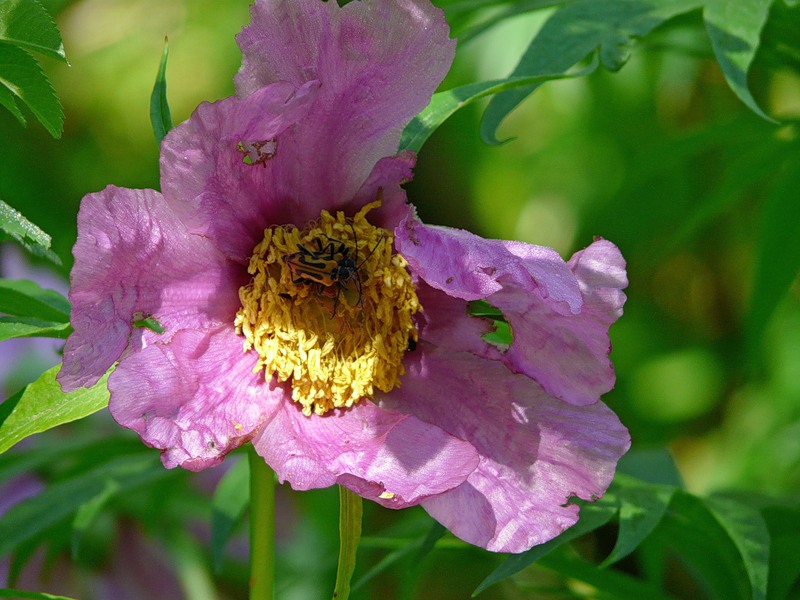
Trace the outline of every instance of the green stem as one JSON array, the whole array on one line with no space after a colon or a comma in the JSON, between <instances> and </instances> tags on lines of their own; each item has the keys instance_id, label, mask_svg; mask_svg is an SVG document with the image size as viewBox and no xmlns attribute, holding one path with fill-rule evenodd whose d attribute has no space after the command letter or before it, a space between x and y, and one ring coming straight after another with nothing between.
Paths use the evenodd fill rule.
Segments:
<instances>
[{"instance_id":1,"label":"green stem","mask_svg":"<svg viewBox=\"0 0 800 600\"><path fill-rule=\"evenodd\" d=\"M250 485L250 600L274 600L275 557L274 546L275 512L275 480L273 471L257 453L251 445L249 451Z\"/></svg>"},{"instance_id":2,"label":"green stem","mask_svg":"<svg viewBox=\"0 0 800 600\"><path fill-rule=\"evenodd\" d=\"M356 554L361 535L362 517L362 498L340 485L339 489L340 503L339 525L340 535L340 547L336 583L333 598L337 600L347 600L350 593L350 581L355 568Z\"/></svg>"}]
</instances>

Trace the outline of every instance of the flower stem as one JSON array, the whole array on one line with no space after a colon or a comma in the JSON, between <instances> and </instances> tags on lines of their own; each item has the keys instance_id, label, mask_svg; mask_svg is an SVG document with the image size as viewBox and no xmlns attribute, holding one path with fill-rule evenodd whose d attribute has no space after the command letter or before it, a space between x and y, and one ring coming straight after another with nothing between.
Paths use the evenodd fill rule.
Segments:
<instances>
[{"instance_id":1,"label":"flower stem","mask_svg":"<svg viewBox=\"0 0 800 600\"><path fill-rule=\"evenodd\" d=\"M253 447L249 445L250 492L250 600L274 600L275 557L274 546L275 512L275 481L273 471L257 453Z\"/></svg>"},{"instance_id":2,"label":"flower stem","mask_svg":"<svg viewBox=\"0 0 800 600\"><path fill-rule=\"evenodd\" d=\"M347 600L350 592L350 582L355 566L357 548L361 537L362 517L362 498L341 485L339 489L340 503L339 525L340 535L340 547L336 583L333 598L337 600Z\"/></svg>"}]
</instances>

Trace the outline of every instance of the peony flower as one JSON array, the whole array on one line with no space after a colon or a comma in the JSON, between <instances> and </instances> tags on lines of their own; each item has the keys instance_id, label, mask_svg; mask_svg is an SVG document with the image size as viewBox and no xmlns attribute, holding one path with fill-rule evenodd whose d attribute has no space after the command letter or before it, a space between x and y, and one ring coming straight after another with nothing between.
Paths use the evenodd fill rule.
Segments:
<instances>
[{"instance_id":1,"label":"peony flower","mask_svg":"<svg viewBox=\"0 0 800 600\"><path fill-rule=\"evenodd\" d=\"M237 37L245 58L236 79L237 96L199 106L189 120L170 131L161 146L161 192L111 187L83 198L72 275L73 335L68 339L59 380L66 391L93 384L116 362L109 382L111 415L161 452L164 466L200 470L219 463L229 451L249 441L283 481L300 490L340 484L390 509L419 504L461 539L494 551L519 552L553 537L576 522L579 508L568 500L602 496L629 441L628 432L598 397L614 385L607 329L623 311L626 264L614 244L600 239L565 263L554 250L522 243L482 239L469 232L421 224L400 185L411 178L415 155L396 151L403 126L426 105L451 64L455 46L442 13L426 0L365 0L345 5L317 0L258 0L252 10L252 23ZM482 298L502 311L513 332L513 341L505 351L481 339L492 324L468 313L468 302ZM159 332L135 325L150 317L161 325Z\"/></svg>"}]
</instances>

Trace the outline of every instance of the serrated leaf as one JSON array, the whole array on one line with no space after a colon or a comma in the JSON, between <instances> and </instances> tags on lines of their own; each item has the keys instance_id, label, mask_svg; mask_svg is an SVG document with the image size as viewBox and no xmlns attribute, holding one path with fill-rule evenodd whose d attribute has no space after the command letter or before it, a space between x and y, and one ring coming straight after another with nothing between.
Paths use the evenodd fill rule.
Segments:
<instances>
[{"instance_id":1,"label":"serrated leaf","mask_svg":"<svg viewBox=\"0 0 800 600\"><path fill-rule=\"evenodd\" d=\"M216 488L212 501L211 530L211 546L212 558L215 572L221 568L225 546L236 524L240 522L246 511L250 501L249 488L249 466L247 460L240 459L222 478Z\"/></svg>"},{"instance_id":2,"label":"serrated leaf","mask_svg":"<svg viewBox=\"0 0 800 600\"><path fill-rule=\"evenodd\" d=\"M797 197L800 186L800 152L796 151L785 163L783 170L779 173L762 209L757 245L749 313L747 320L747 347L751 358L757 355L758 343L771 316L800 270L800 202Z\"/></svg>"},{"instance_id":3,"label":"serrated leaf","mask_svg":"<svg viewBox=\"0 0 800 600\"><path fill-rule=\"evenodd\" d=\"M510 77L532 76L564 72L599 47L601 61L608 69L615 70L621 68L629 56L630 47L636 39L647 34L667 19L699 7L703 4L702 0L606 0L602 2L595 0L576 0L553 14L540 30L524 53ZM480 135L487 144L499 144L496 134L499 125L514 108L539 87L540 83L500 94L491 100L483 116Z\"/></svg>"},{"instance_id":4,"label":"serrated leaf","mask_svg":"<svg viewBox=\"0 0 800 600\"><path fill-rule=\"evenodd\" d=\"M46 10L35 0L1 0L0 5L0 41L5 42L67 62L60 33Z\"/></svg>"},{"instance_id":5,"label":"serrated leaf","mask_svg":"<svg viewBox=\"0 0 800 600\"><path fill-rule=\"evenodd\" d=\"M705 500L706 506L728 535L739 552L750 582L753 600L765 600L767 593L770 547L770 534L766 524L759 511L746 505L731 499L719 497L710 497Z\"/></svg>"},{"instance_id":6,"label":"serrated leaf","mask_svg":"<svg viewBox=\"0 0 800 600\"><path fill-rule=\"evenodd\" d=\"M471 596L474 597L496 584L528 567L541 558L562 545L580 536L595 530L609 522L617 512L618 508L614 503L610 502L606 504L591 504L582 506L579 521L573 526L562 533L557 537L543 544L535 546L526 552L509 556L503 563L481 582Z\"/></svg>"},{"instance_id":7,"label":"serrated leaf","mask_svg":"<svg viewBox=\"0 0 800 600\"><path fill-rule=\"evenodd\" d=\"M63 131L64 114L60 103L47 77L31 54L22 48L6 43L0 42L0 85L25 103L37 118L53 137L60 138Z\"/></svg>"},{"instance_id":8,"label":"serrated leaf","mask_svg":"<svg viewBox=\"0 0 800 600\"><path fill-rule=\"evenodd\" d=\"M42 374L37 381L30 384L0 404L0 453L4 452L20 441L34 434L42 432L62 424L85 417L106 407L108 403L109 395L106 384L108 373L94 387L81 389L68 393L64 393L55 378L61 366L56 366Z\"/></svg>"},{"instance_id":9,"label":"serrated leaf","mask_svg":"<svg viewBox=\"0 0 800 600\"><path fill-rule=\"evenodd\" d=\"M69 301L56 291L40 287L37 283L27 280L21 280L1 279L0 284L0 313L20 317L28 317L64 323L69 322L70 306Z\"/></svg>"},{"instance_id":10,"label":"serrated leaf","mask_svg":"<svg viewBox=\"0 0 800 600\"><path fill-rule=\"evenodd\" d=\"M33 318L17 317L0 317L0 341L16 338L33 337L40 337L62 339L66 339L72 331L69 323L47 321Z\"/></svg>"},{"instance_id":11,"label":"serrated leaf","mask_svg":"<svg viewBox=\"0 0 800 600\"><path fill-rule=\"evenodd\" d=\"M590 66L575 73L544 74L538 75L495 80L466 85L434 94L429 105L406 126L401 137L400 149L418 152L433 132L454 113L461 108L480 98L523 87L528 87L548 81L580 77L588 75L596 69L598 63L595 59Z\"/></svg>"},{"instance_id":12,"label":"serrated leaf","mask_svg":"<svg viewBox=\"0 0 800 600\"><path fill-rule=\"evenodd\" d=\"M41 592L36 592L14 589L2 588L4 589L0 589L0 598L24 599L39 600L75 600L74 598Z\"/></svg>"},{"instance_id":13,"label":"serrated leaf","mask_svg":"<svg viewBox=\"0 0 800 600\"><path fill-rule=\"evenodd\" d=\"M19 545L35 538L63 519L76 512L80 506L98 496L112 481L120 493L145 485L169 473L152 453L146 455L128 456L116 458L90 471L48 486L44 491L13 506L0 519L0 556L6 555Z\"/></svg>"},{"instance_id":14,"label":"serrated leaf","mask_svg":"<svg viewBox=\"0 0 800 600\"><path fill-rule=\"evenodd\" d=\"M761 117L773 123L778 123L762 111L752 96L747 83L747 74L760 44L760 34L768 16L772 0L707 0L703 15L706 29L718 62L731 89L750 109Z\"/></svg>"},{"instance_id":15,"label":"serrated leaf","mask_svg":"<svg viewBox=\"0 0 800 600\"><path fill-rule=\"evenodd\" d=\"M169 49L166 37L164 47L155 83L151 94L150 105L150 115L151 123L156 140L160 144L163 139L173 126L170 110L167 97L166 71Z\"/></svg>"},{"instance_id":16,"label":"serrated leaf","mask_svg":"<svg viewBox=\"0 0 800 600\"><path fill-rule=\"evenodd\" d=\"M617 475L614 484L620 504L619 517L619 531L616 543L611 553L600 565L600 569L611 565L633 552L661 521L670 503L675 488L671 486L650 484L628 477Z\"/></svg>"},{"instance_id":17,"label":"serrated leaf","mask_svg":"<svg viewBox=\"0 0 800 600\"><path fill-rule=\"evenodd\" d=\"M27 121L17 105L13 95L7 87L0 86L0 105L1 105L11 112L21 125L25 126Z\"/></svg>"},{"instance_id":18,"label":"serrated leaf","mask_svg":"<svg viewBox=\"0 0 800 600\"><path fill-rule=\"evenodd\" d=\"M21 244L31 253L47 258L60 266L61 260L51 251L51 237L37 226L27 219L17 210L0 200L0 230ZM0 98L7 89L0 87Z\"/></svg>"}]
</instances>

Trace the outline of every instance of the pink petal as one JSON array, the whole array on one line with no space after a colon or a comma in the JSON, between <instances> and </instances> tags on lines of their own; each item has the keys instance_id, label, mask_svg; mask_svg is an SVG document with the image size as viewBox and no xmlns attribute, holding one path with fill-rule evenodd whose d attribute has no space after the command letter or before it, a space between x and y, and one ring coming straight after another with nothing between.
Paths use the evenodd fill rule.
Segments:
<instances>
[{"instance_id":1,"label":"pink petal","mask_svg":"<svg viewBox=\"0 0 800 600\"><path fill-rule=\"evenodd\" d=\"M355 195L352 201L342 209L353 214L366 204L375 201L380 195L382 202L381 207L370 212L368 218L371 223L391 230L404 219L413 215L414 208L407 203L407 196L405 190L399 186L413 179L413 170L416 160L416 156L413 152L405 151L393 156L383 158L376 163L369 176Z\"/></svg>"},{"instance_id":2,"label":"pink petal","mask_svg":"<svg viewBox=\"0 0 800 600\"><path fill-rule=\"evenodd\" d=\"M262 429L253 441L255 448L273 468L281 481L288 480L294 489L303 490L341 484L361 495L391 508L401 508L419 503L422 499L456 487L464 481L477 465L477 455L471 445L413 417L378 408L372 402L364 401L348 409L321 416L305 417L293 402L283 403L275 415Z\"/></svg>"},{"instance_id":3,"label":"pink petal","mask_svg":"<svg viewBox=\"0 0 800 600\"><path fill-rule=\"evenodd\" d=\"M262 238L264 228L270 225L294 222L290 198L296 199L294 191L281 184L279 163L295 160L294 154L287 149L293 142L285 130L306 116L318 86L317 82L310 82L298 88L283 81L261 89L243 100L232 98L199 105L189 120L173 128L161 144L161 186L165 198L175 204L175 209L192 232L209 237L226 254L240 261L246 261L258 241ZM244 164L244 155L237 147L238 142L264 142L274 140L275 146L274 157L261 164Z\"/></svg>"},{"instance_id":4,"label":"pink petal","mask_svg":"<svg viewBox=\"0 0 800 600\"><path fill-rule=\"evenodd\" d=\"M612 480L617 460L629 449L630 437L616 416L601 402L582 407L572 406L550 396L531 378L510 373L502 363L483 359L467 352L457 353L422 342L406 363L407 372L400 388L380 399L385 406L416 416L472 444L480 455L480 464L463 485L422 502L427 511L456 535L468 542L494 551L520 552L551 539L577 521L578 506L565 504L574 496L591 499L602 495Z\"/></svg>"},{"instance_id":5,"label":"pink petal","mask_svg":"<svg viewBox=\"0 0 800 600\"><path fill-rule=\"evenodd\" d=\"M109 379L110 400L109 407L112 415L119 424L137 432L146 444L162 451L162 461L167 468L179 466L192 470L200 470L221 462L227 453L249 440L262 422L275 411L278 404L286 401L284 390L264 382L263 373L252 373L257 355L243 352L241 336L236 335L232 326L226 325L215 330L205 331L186 330L179 332L167 343L156 343L123 358Z\"/></svg>"},{"instance_id":6,"label":"pink petal","mask_svg":"<svg viewBox=\"0 0 800 600\"><path fill-rule=\"evenodd\" d=\"M167 330L162 336L138 328L137 337L144 335L144 340L168 337L178 328L201 328L232 322L239 304L236 291L242 283L243 269L225 259L207 239L189 234L159 193L151 190L131 190L109 186L103 191L86 196L82 202L78 217L78 239L73 250L75 262L71 275L72 286L69 295L73 308L71 319L74 332L66 342L63 363L58 379L66 391L92 385L119 359L129 342L135 320L154 316Z\"/></svg>"},{"instance_id":7,"label":"pink petal","mask_svg":"<svg viewBox=\"0 0 800 600\"><path fill-rule=\"evenodd\" d=\"M293 190L298 201L316 208L311 217L318 215L321 208L338 209L352 198L379 159L395 153L403 126L426 106L432 94L450 68L456 41L448 39L448 27L442 12L425 0L379 0L352 2L341 9L336 3L317 0L260 0L252 7L252 23L236 38L244 54L243 65L236 79L238 95L246 96L273 82L288 81L298 86L310 80L319 80L321 85L313 107L303 125L292 131L292 144L285 144L295 156L294 164L281 163L281 178L287 189Z\"/></svg>"},{"instance_id":8,"label":"pink petal","mask_svg":"<svg viewBox=\"0 0 800 600\"><path fill-rule=\"evenodd\" d=\"M621 291L627 284L624 259L614 245L600 240L582 252L583 258L568 264L552 249L516 242L484 239L462 230L422 225L417 219L407 219L395 230L397 250L408 260L411 271L433 287L452 297L464 300L484 299L501 310L511 326L514 341L501 358L513 371L532 376L552 395L574 404L590 404L614 386L614 370L608 358L610 347L608 328L621 313L625 297ZM463 342L463 328L476 329L474 324L465 325L466 311L458 309L449 314L438 311L440 322L435 323L432 316L426 317L426 321L440 330L443 344L448 336ZM468 350L486 356L495 356L495 351L470 344Z\"/></svg>"}]
</instances>

